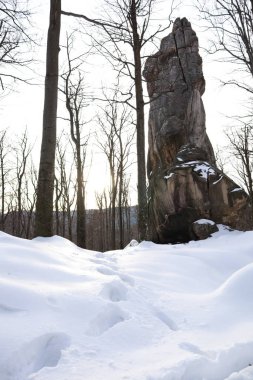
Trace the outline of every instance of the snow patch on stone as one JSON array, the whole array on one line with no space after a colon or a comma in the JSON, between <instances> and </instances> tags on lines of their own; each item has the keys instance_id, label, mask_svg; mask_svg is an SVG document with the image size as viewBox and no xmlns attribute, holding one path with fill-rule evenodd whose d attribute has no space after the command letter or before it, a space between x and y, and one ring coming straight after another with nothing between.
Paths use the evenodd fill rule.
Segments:
<instances>
[{"instance_id":1,"label":"snow patch on stone","mask_svg":"<svg viewBox=\"0 0 253 380\"><path fill-rule=\"evenodd\" d=\"M234 192L238 192L243 191L243 189L239 187L237 188L236 188L230 191L231 193Z\"/></svg>"},{"instance_id":2,"label":"snow patch on stone","mask_svg":"<svg viewBox=\"0 0 253 380\"><path fill-rule=\"evenodd\" d=\"M204 224L208 224L213 225L216 223L214 221L207 219L200 219L198 220L197 220L193 223Z\"/></svg>"}]
</instances>

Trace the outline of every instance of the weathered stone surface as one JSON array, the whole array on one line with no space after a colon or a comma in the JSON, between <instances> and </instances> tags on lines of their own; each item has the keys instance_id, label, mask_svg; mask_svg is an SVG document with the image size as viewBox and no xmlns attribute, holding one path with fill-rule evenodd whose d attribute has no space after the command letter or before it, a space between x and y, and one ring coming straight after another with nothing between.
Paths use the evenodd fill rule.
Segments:
<instances>
[{"instance_id":1,"label":"weathered stone surface","mask_svg":"<svg viewBox=\"0 0 253 380\"><path fill-rule=\"evenodd\" d=\"M192 229L192 223L198 219L204 218L213 220L217 223L227 224L234 228L244 229L249 222L250 213L247 194L217 168L212 146L206 133L205 118L205 111L201 97L205 89L205 82L202 70L202 60L198 51L198 40L187 19L183 18L175 21L172 32L162 40L159 52L147 59L143 75L147 81L148 92L151 100L149 119L149 141L148 164L149 190L149 225L150 237L153 241L162 243L175 242L184 242L197 238Z\"/></svg>"},{"instance_id":2,"label":"weathered stone surface","mask_svg":"<svg viewBox=\"0 0 253 380\"><path fill-rule=\"evenodd\" d=\"M204 92L205 88L205 82L202 71L202 60L198 52L198 40L187 19L176 19L172 32L162 40L159 52L147 59L143 75L146 78L148 91L151 100L149 120L149 143L148 166L149 171L156 169L161 165L167 167L172 164L178 151L182 145L192 144L205 150L208 161L214 163L215 160L213 150L205 129L205 113L201 96Z\"/></svg>"},{"instance_id":3,"label":"weathered stone surface","mask_svg":"<svg viewBox=\"0 0 253 380\"><path fill-rule=\"evenodd\" d=\"M198 240L203 240L209 237L210 237L210 235L218 231L218 228L215 222L212 221L207 219L201 219L196 221L192 224L192 228L193 232Z\"/></svg>"},{"instance_id":4,"label":"weathered stone surface","mask_svg":"<svg viewBox=\"0 0 253 380\"><path fill-rule=\"evenodd\" d=\"M199 148L188 146L184 146L175 158L175 163L166 170L157 170L155 175L150 175L149 186L149 192L150 196L149 203L149 225L152 241L163 243L173 242L185 242L197 238L192 232L192 223L197 220L202 218L214 220L217 223L225 224L237 229L249 229L250 211L247 194L215 166L204 159L205 153Z\"/></svg>"}]
</instances>

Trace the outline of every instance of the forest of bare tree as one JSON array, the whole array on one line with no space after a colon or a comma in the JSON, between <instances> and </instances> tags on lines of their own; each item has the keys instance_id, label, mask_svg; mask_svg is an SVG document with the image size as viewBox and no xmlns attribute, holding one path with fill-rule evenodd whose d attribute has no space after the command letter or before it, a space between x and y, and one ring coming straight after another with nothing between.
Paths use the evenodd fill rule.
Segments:
<instances>
[{"instance_id":1,"label":"forest of bare tree","mask_svg":"<svg viewBox=\"0 0 253 380\"><path fill-rule=\"evenodd\" d=\"M145 108L149 103L145 90L146 85L142 72L145 61L157 48L158 41L168 33L176 6L172 0L166 10L166 16L161 23L154 22L158 3L154 0L123 0L103 1L104 16L90 17L85 13L76 13L62 7L61 0L50 0L49 19L45 62L46 70L44 89L45 93L44 104L42 145L39 166L34 160L34 142L29 136L28 129L14 137L7 127L2 126L0 138L0 156L1 230L25 238L59 235L74 241L78 246L102 251L124 247L131 239L143 240L148 238L147 223L147 194L145 132L147 123ZM198 4L199 15L210 34L210 44L207 49L210 54L222 54L222 60L235 64L244 75L239 80L237 75L223 82L223 86L235 86L248 94L248 106L246 114L233 116L234 127L226 132L228 144L226 150L227 156L233 157L233 171L253 202L253 187L252 174L253 162L252 119L252 32L253 28L252 1L230 2L218 0L206 5ZM0 83L3 96L8 97L8 93L14 91L16 82L22 82L29 86L33 81L21 70L33 64L32 47L38 44L32 25L32 8L16 0L0 1ZM109 179L102 190L95 191L96 206L87 206L87 183L92 180L89 174L92 158L91 146L95 146L107 168ZM103 86L96 93L87 85L89 74L86 70L91 57L99 56L114 74L110 89ZM65 22L73 19L73 30L64 30L65 35L61 37L61 29ZM131 201L133 192L137 192L137 205ZM57 123L64 121L64 129L57 131ZM97 106L95 112L89 113L90 104Z\"/></svg>"}]
</instances>

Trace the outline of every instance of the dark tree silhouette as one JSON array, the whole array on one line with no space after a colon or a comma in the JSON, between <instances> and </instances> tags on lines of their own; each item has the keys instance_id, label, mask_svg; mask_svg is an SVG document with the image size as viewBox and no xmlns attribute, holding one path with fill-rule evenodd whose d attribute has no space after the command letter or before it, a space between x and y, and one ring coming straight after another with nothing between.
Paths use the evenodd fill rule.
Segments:
<instances>
[{"instance_id":1,"label":"dark tree silhouette","mask_svg":"<svg viewBox=\"0 0 253 380\"><path fill-rule=\"evenodd\" d=\"M60 32L61 10L61 0L50 0L50 16L47 43L46 73L45 82L44 112L43 115L43 132L41 150L39 173L37 189L36 215L35 224L35 235L47 237L53 235L53 205L54 183L55 152L56 148L56 123L57 111L58 89L58 65L59 43Z\"/></svg>"}]
</instances>

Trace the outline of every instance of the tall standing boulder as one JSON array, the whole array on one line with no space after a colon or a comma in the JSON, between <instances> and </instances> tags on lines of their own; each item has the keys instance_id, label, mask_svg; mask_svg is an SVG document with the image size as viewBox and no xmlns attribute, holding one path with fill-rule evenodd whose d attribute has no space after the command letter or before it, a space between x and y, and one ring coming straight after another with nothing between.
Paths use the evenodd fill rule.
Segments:
<instances>
[{"instance_id":1,"label":"tall standing boulder","mask_svg":"<svg viewBox=\"0 0 253 380\"><path fill-rule=\"evenodd\" d=\"M149 225L150 237L153 241L162 243L175 242L184 242L196 238L191 224L199 218L211 219L218 223L223 223L235 228L245 228L249 223L250 210L247 194L216 167L214 152L206 131L205 113L202 98L205 88L205 81L202 69L202 60L199 54L198 39L189 22L186 18L178 19L175 22L171 33L161 41L160 51L147 59L143 74L147 82L148 93L150 98L149 129L148 175L149 181Z\"/></svg>"}]
</instances>

